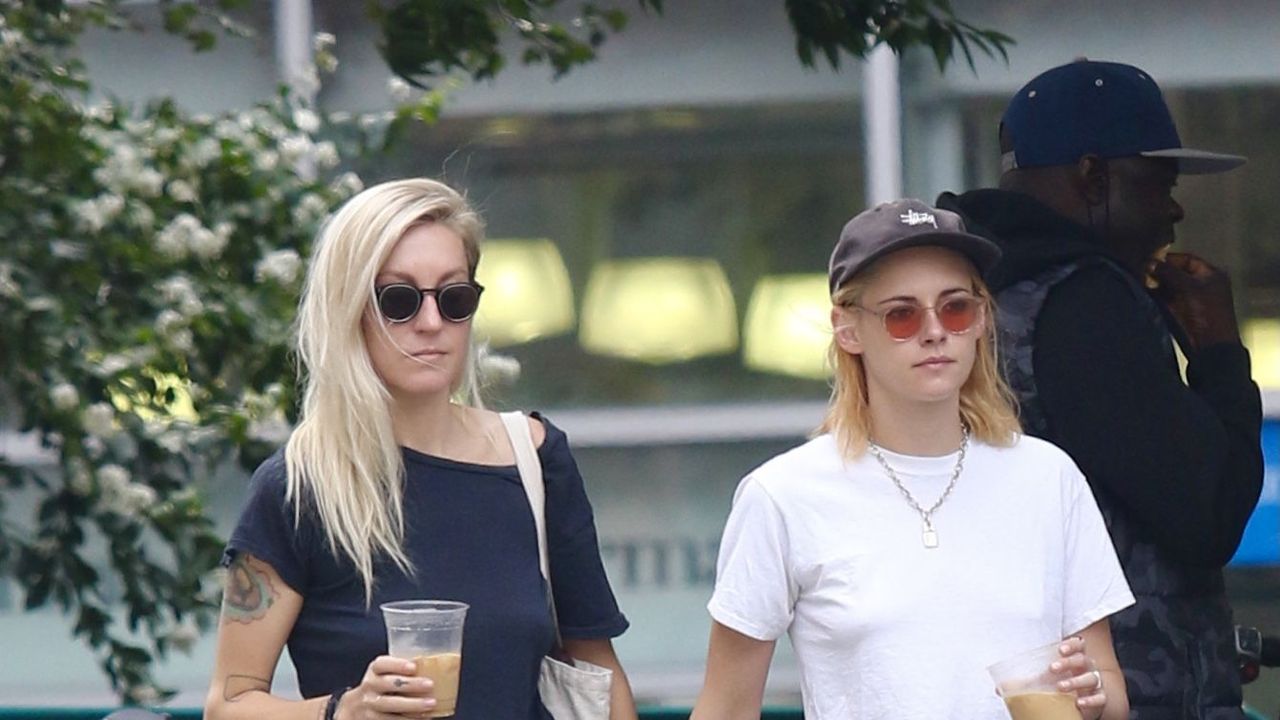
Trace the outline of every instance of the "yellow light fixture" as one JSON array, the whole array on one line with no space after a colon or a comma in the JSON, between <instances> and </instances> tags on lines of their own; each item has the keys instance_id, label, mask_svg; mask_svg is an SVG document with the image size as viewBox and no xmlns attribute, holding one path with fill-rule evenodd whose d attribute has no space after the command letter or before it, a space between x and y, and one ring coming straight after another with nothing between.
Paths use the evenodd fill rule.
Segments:
<instances>
[{"instance_id":1,"label":"yellow light fixture","mask_svg":"<svg viewBox=\"0 0 1280 720\"><path fill-rule=\"evenodd\" d=\"M813 379L824 379L830 376L826 358L832 335L830 316L831 305L827 275L819 273L765 276L759 280L749 302L744 328L744 365L754 370Z\"/></svg>"},{"instance_id":2,"label":"yellow light fixture","mask_svg":"<svg viewBox=\"0 0 1280 720\"><path fill-rule=\"evenodd\" d=\"M728 353L737 349L738 339L736 308L728 281L719 263L713 259L665 257L606 261L594 268L586 289L579 340L587 352L658 364L678 362L704 356Z\"/></svg>"},{"instance_id":3,"label":"yellow light fixture","mask_svg":"<svg viewBox=\"0 0 1280 720\"><path fill-rule=\"evenodd\" d=\"M1258 318L1247 320L1244 324L1242 335L1250 353L1253 378L1260 387L1270 390L1280 390L1280 318Z\"/></svg>"},{"instance_id":4,"label":"yellow light fixture","mask_svg":"<svg viewBox=\"0 0 1280 720\"><path fill-rule=\"evenodd\" d=\"M567 332L573 328L575 320L572 291L568 272L556 245L548 239L499 239L485 241L477 273L477 281L485 288L475 320L476 333L495 347L518 344Z\"/></svg>"}]
</instances>

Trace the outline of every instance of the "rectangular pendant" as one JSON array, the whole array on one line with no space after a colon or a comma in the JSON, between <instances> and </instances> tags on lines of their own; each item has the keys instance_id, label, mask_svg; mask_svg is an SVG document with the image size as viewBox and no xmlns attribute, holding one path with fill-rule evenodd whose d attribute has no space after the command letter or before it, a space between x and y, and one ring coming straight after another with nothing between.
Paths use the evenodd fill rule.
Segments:
<instances>
[{"instance_id":1,"label":"rectangular pendant","mask_svg":"<svg viewBox=\"0 0 1280 720\"><path fill-rule=\"evenodd\" d=\"M936 531L931 528L926 528L922 534L922 538L925 549L933 549L938 547L938 536Z\"/></svg>"}]
</instances>

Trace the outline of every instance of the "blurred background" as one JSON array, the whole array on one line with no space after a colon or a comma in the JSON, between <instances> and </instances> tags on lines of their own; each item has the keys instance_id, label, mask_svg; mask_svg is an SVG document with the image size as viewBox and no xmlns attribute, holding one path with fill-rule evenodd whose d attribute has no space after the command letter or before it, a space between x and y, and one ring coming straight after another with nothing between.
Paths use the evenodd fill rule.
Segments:
<instances>
[{"instance_id":1,"label":"blurred background","mask_svg":"<svg viewBox=\"0 0 1280 720\"><path fill-rule=\"evenodd\" d=\"M1271 186L1280 176L1280 75L1280 5L1271 0L1238 0L1227 5L1188 0L956 0L960 17L1014 37L1007 64L980 55L941 74L931 55L917 51L811 71L800 66L781 0L684 0L667 4L661 17L635 11L628 27L603 46L597 60L554 82L545 68L512 65L492 81L451 83L439 121L412 131L390 154L353 161L365 184L406 175L435 176L465 190L489 223L479 280L493 288L476 323L495 351L520 361L519 381L493 390L492 405L540 410L569 433L595 508L607 569L632 629L616 643L639 699L646 704L688 705L701 682L717 543L736 481L762 460L801 441L820 419L828 391L823 363L826 259L843 222L874 201L901 194L931 200L941 191L994 185L999 171L996 124L1009 94L1037 73L1078 56L1136 64L1160 81L1186 145L1250 156L1249 165L1227 175L1184 178L1175 194L1186 210L1178 245L1229 269L1269 421L1263 439L1268 462L1264 495L1227 578L1239 621L1280 633L1280 225ZM307 64L313 34L333 33L338 67L314 100L325 112L375 113L391 109L401 92L377 51L378 30L353 1L276 1L239 13L255 36L222 39L212 52L197 55L171 34L91 31L80 48L97 93L139 102L166 95L194 114L250 107ZM68 620L53 608L23 613L16 590L0 580L0 705L112 705L115 700L93 657L67 634ZM180 690L173 707L199 706L212 664L212 636L160 665L159 679ZM201 487L221 533L229 530L242 500L246 476L229 470ZM784 646L771 674L768 699L776 705L798 701L797 673ZM1265 672L1245 695L1273 718L1280 709L1280 679ZM143 17L160 9L139 1L129 9ZM286 660L277 683L294 683Z\"/></svg>"}]
</instances>

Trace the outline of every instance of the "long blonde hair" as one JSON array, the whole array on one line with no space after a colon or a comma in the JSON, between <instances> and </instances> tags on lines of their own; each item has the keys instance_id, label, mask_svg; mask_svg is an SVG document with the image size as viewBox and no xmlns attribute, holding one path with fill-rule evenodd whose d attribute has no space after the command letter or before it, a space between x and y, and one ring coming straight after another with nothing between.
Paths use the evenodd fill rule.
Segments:
<instances>
[{"instance_id":1,"label":"long blonde hair","mask_svg":"<svg viewBox=\"0 0 1280 720\"><path fill-rule=\"evenodd\" d=\"M1017 416L1015 397L1000 374L996 336L995 307L989 291L975 270L971 276L973 293L982 302L986 320L984 333L978 338L974 365L960 392L960 416L969 427L972 437L992 445L1009 446L1021 430ZM872 432L865 369L861 355L845 352L833 336L828 352L828 359L835 372L827 414L815 434L832 433L842 455L848 459L858 458L866 449ZM834 307L847 307L860 302L863 294L876 275L878 264L874 264L836 290L831 297Z\"/></svg>"},{"instance_id":2,"label":"long blonde hair","mask_svg":"<svg viewBox=\"0 0 1280 720\"><path fill-rule=\"evenodd\" d=\"M389 391L373 367L362 330L362 317L373 308L375 277L398 242L410 229L425 223L441 223L462 238L470 276L474 277L483 235L483 221L456 190L430 179L405 179L372 186L349 200L322 228L307 274L296 324L297 355L304 387L300 419L286 446L287 496L299 518L306 503L318 516L331 552L348 556L362 579L367 603L371 601L374 582L373 569L375 556L386 556L407 573L414 569L403 549L404 525L402 494L404 479L403 456L393 433ZM464 403L479 404L475 384L474 351L453 395Z\"/></svg>"}]
</instances>

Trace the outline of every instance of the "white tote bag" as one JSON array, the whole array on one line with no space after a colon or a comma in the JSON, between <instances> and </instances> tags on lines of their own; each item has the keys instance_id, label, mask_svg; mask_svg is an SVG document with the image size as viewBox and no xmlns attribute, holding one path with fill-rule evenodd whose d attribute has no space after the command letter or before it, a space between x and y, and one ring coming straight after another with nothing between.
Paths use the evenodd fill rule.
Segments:
<instances>
[{"instance_id":1,"label":"white tote bag","mask_svg":"<svg viewBox=\"0 0 1280 720\"><path fill-rule=\"evenodd\" d=\"M609 720L612 670L575 658L566 663L546 655L542 660L538 688L544 706L556 720ZM558 650L562 645L550 578L545 523L545 490L540 462L537 457L527 418L518 412L500 414L515 452L518 471L535 520L539 552L540 568L547 590L549 609L556 632L556 643Z\"/></svg>"}]
</instances>

